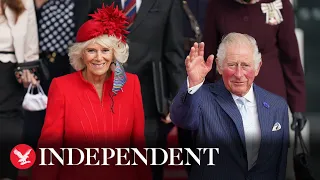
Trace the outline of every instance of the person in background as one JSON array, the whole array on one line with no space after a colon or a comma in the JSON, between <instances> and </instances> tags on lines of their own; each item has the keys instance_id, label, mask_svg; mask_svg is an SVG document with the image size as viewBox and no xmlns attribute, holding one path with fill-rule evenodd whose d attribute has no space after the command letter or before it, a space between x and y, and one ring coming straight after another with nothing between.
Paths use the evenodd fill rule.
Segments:
<instances>
[{"instance_id":1,"label":"person in background","mask_svg":"<svg viewBox=\"0 0 320 180\"><path fill-rule=\"evenodd\" d=\"M82 149L89 148L141 148L145 148L144 125L144 113L139 80L137 75L125 72L122 64L127 62L129 54L129 48L126 41L126 34L127 18L123 13L112 6L104 6L91 15L92 19L88 20L80 27L76 37L76 42L69 49L70 63L76 71L73 73L53 79L49 89L47 110L45 119L38 145L39 148L51 147L60 152L59 148L66 148L70 147ZM109 166L90 166L85 165L86 160L81 164L77 166L60 166L56 158L54 161L55 166L39 166L40 158L37 157L37 162L33 168L32 177L33 180L57 180L55 179L66 180L74 179L81 180L86 180L90 179L99 180L107 179L109 180L128 179L137 180L144 179L148 180L151 179L151 170L138 161L139 166L116 166L117 158L109 159ZM80 155L75 155L72 157L74 162L79 162ZM95 157L101 160L104 153L100 153ZM37 153L39 157L40 149ZM49 159L49 155L45 156Z\"/></svg>"},{"instance_id":2,"label":"person in background","mask_svg":"<svg viewBox=\"0 0 320 180\"><path fill-rule=\"evenodd\" d=\"M183 5L185 8L185 4L187 4L187 5L190 10L190 12L189 11L184 8L184 12L185 15L184 20L184 35L185 39L184 44L186 55L186 57L189 53L191 47L193 46L194 42L201 42L203 39L204 26L205 22L206 11L209 0L200 0L196 1L192 0L185 0L183 1ZM194 27L195 25L194 21L195 20L198 26L200 34L201 33L199 38L197 38L197 34L194 29L198 27ZM188 18L190 17L190 13L194 18L194 20L192 19Z\"/></svg>"},{"instance_id":3,"label":"person in background","mask_svg":"<svg viewBox=\"0 0 320 180\"><path fill-rule=\"evenodd\" d=\"M218 45L223 36L231 32L238 32L248 34L255 38L262 56L263 65L258 76L255 78L255 83L265 89L286 99L290 109L289 115L291 127L290 134L294 135L292 130L298 125L303 129L307 121L304 114L306 110L306 94L304 74L301 61L297 39L295 33L295 28L294 13L292 5L289 0L211 0L208 5L205 25L204 40L206 47L205 55L216 54ZM220 79L215 67L208 74L206 78L207 82L213 82ZM293 169L292 164L287 167Z\"/></svg>"},{"instance_id":4,"label":"person in background","mask_svg":"<svg viewBox=\"0 0 320 180\"><path fill-rule=\"evenodd\" d=\"M28 87L31 82L34 86L38 82L33 70L26 69L22 70L17 70L18 67L22 67L27 62L37 61L39 58L39 50L36 17L33 0L1 0L0 3L0 81L0 168L0 179L13 180L17 179L18 171L12 164L10 160L10 153L13 148L14 147L22 142L22 133L24 120L22 106L22 101L25 93L24 88Z\"/></svg>"}]
</instances>

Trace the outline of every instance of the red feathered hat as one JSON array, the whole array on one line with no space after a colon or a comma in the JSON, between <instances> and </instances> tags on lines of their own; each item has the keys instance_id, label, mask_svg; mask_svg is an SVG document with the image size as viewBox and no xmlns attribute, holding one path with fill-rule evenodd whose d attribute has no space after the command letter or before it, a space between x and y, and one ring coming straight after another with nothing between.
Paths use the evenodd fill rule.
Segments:
<instances>
[{"instance_id":1,"label":"red feathered hat","mask_svg":"<svg viewBox=\"0 0 320 180\"><path fill-rule=\"evenodd\" d=\"M126 29L128 23L126 15L120 10L119 11L118 7L114 7L114 3L113 2L110 6L106 6L103 4L102 8L97 10L94 14L89 14L92 18L83 24L79 29L77 33L76 40L78 42L83 42L91 39L105 34L110 36L113 35L118 38L121 39L122 42L126 43L126 37L125 35L129 33Z\"/></svg>"}]
</instances>

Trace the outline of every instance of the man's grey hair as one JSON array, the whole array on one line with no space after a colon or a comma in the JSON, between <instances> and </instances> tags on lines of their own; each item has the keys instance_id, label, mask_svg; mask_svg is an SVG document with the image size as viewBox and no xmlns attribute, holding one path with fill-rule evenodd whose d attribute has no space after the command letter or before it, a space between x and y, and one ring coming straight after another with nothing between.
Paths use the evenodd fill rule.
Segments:
<instances>
[{"instance_id":1,"label":"man's grey hair","mask_svg":"<svg viewBox=\"0 0 320 180\"><path fill-rule=\"evenodd\" d=\"M76 71L81 70L85 68L85 65L82 59L83 52L84 50L89 44L96 43L100 44L100 45L105 47L110 48L113 50L114 58L115 59L121 63L125 63L128 59L129 53L129 48L128 44L123 42L118 38L114 36L102 35L87 41L78 43L74 43L69 49L69 53L68 54L70 59L70 63L72 66Z\"/></svg>"},{"instance_id":2,"label":"man's grey hair","mask_svg":"<svg viewBox=\"0 0 320 180\"><path fill-rule=\"evenodd\" d=\"M221 42L218 48L217 54L218 64L216 64L220 67L222 67L223 62L225 59L228 47L233 46L231 45L242 46L247 46L252 48L253 53L253 57L255 68L256 69L258 68L261 61L261 54L258 49L257 43L255 39L249 35L245 34L237 33L233 32L228 34L224 37L223 37Z\"/></svg>"}]
</instances>

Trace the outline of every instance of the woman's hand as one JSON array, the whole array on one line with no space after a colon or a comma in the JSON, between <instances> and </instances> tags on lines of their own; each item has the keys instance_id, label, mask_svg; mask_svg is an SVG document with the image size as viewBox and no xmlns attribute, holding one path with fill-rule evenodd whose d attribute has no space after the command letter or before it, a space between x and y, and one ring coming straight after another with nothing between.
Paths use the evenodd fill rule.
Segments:
<instances>
[{"instance_id":1,"label":"woman's hand","mask_svg":"<svg viewBox=\"0 0 320 180\"><path fill-rule=\"evenodd\" d=\"M23 84L24 87L27 88L29 87L30 83L35 87L39 82L37 76L36 76L28 70L23 70L19 73L16 73L16 77L19 83Z\"/></svg>"},{"instance_id":2,"label":"woman's hand","mask_svg":"<svg viewBox=\"0 0 320 180\"><path fill-rule=\"evenodd\" d=\"M170 116L170 112L165 118L161 118L161 121L165 123L166 124L168 124L172 122Z\"/></svg>"}]
</instances>

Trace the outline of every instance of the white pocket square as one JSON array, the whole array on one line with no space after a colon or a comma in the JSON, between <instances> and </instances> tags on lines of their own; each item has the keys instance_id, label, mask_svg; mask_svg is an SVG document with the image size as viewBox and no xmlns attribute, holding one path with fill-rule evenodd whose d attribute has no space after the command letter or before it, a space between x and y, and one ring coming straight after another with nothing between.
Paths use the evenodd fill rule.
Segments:
<instances>
[{"instance_id":1,"label":"white pocket square","mask_svg":"<svg viewBox=\"0 0 320 180\"><path fill-rule=\"evenodd\" d=\"M281 127L280 123L276 122L278 123L275 123L272 129L272 131L277 131L281 129Z\"/></svg>"}]
</instances>

